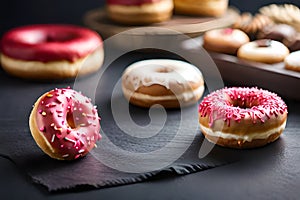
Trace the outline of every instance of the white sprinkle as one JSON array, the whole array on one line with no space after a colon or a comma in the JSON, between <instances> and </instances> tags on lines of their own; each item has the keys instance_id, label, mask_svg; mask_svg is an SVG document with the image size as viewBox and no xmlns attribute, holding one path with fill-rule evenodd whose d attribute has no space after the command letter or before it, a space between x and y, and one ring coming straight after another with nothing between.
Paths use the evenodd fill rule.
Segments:
<instances>
[{"instance_id":1,"label":"white sprinkle","mask_svg":"<svg viewBox=\"0 0 300 200\"><path fill-rule=\"evenodd\" d=\"M65 154L61 156L64 158L70 156L68 155L70 154Z\"/></svg>"},{"instance_id":2,"label":"white sprinkle","mask_svg":"<svg viewBox=\"0 0 300 200\"><path fill-rule=\"evenodd\" d=\"M53 134L51 139L51 143L53 143L55 138L55 134Z\"/></svg>"},{"instance_id":3,"label":"white sprinkle","mask_svg":"<svg viewBox=\"0 0 300 200\"><path fill-rule=\"evenodd\" d=\"M72 139L65 137L64 139L73 143L76 144L76 141Z\"/></svg>"},{"instance_id":4,"label":"white sprinkle","mask_svg":"<svg viewBox=\"0 0 300 200\"><path fill-rule=\"evenodd\" d=\"M77 152L80 153L82 153L86 150L82 149L81 149Z\"/></svg>"}]
</instances>

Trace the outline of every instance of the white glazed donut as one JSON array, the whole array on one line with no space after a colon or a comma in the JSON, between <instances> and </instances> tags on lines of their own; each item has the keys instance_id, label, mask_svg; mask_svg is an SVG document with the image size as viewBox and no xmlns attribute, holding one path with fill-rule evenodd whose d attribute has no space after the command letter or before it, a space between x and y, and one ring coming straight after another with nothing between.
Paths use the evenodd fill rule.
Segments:
<instances>
[{"instance_id":1,"label":"white glazed donut","mask_svg":"<svg viewBox=\"0 0 300 200\"><path fill-rule=\"evenodd\" d=\"M155 104L159 104L167 108L177 108L181 106L187 106L197 102L204 92L204 83L202 74L198 68L186 62L177 60L163 59L152 59L148 60L145 60L134 63L125 70L122 77L122 87L124 95L132 104L144 107L149 107Z\"/></svg>"},{"instance_id":2,"label":"white glazed donut","mask_svg":"<svg viewBox=\"0 0 300 200\"><path fill-rule=\"evenodd\" d=\"M263 40L258 40L251 42L245 44L240 47L236 55L240 58L253 61L272 64L273 63L275 63L282 62L287 55L289 54L289 50L288 49L285 45L280 42L272 40L266 39L261 39Z\"/></svg>"},{"instance_id":3,"label":"white glazed donut","mask_svg":"<svg viewBox=\"0 0 300 200\"><path fill-rule=\"evenodd\" d=\"M285 67L286 69L300 72L300 59L299 61L300 55L300 51L297 51L293 52L286 57L284 61L285 65Z\"/></svg>"}]
</instances>

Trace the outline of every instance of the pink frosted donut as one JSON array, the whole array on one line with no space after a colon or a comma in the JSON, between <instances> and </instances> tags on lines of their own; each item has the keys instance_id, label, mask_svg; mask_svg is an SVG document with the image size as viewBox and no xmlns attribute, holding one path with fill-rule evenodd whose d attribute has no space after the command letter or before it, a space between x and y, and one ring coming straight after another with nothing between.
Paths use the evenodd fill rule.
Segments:
<instances>
[{"instance_id":1,"label":"pink frosted donut","mask_svg":"<svg viewBox=\"0 0 300 200\"><path fill-rule=\"evenodd\" d=\"M101 66L103 62L104 56L103 42L101 36L95 32L89 29L83 27L71 25L53 24L38 24L34 25L29 25L15 28L8 31L2 36L0 43L0 48L1 52L0 57L1 65L5 71L12 75L14 75L22 78L39 79L54 79L73 78L79 75L89 74L98 70Z\"/></svg>"},{"instance_id":2,"label":"pink frosted donut","mask_svg":"<svg viewBox=\"0 0 300 200\"><path fill-rule=\"evenodd\" d=\"M29 124L32 135L39 147L48 155L53 158L61 160L73 160L85 156L96 145L96 141L101 140L100 129L100 124L98 114L90 99L75 91L69 88L65 89L54 89L42 95L36 102L30 115Z\"/></svg>"},{"instance_id":3,"label":"pink frosted donut","mask_svg":"<svg viewBox=\"0 0 300 200\"><path fill-rule=\"evenodd\" d=\"M275 94L269 91L255 88L244 88L235 87L231 88L225 88L214 92L205 97L199 106L199 121L202 132L209 141L225 147L240 148L252 148L262 146L274 141L279 138L286 125L287 113L287 106L281 98Z\"/></svg>"}]
</instances>

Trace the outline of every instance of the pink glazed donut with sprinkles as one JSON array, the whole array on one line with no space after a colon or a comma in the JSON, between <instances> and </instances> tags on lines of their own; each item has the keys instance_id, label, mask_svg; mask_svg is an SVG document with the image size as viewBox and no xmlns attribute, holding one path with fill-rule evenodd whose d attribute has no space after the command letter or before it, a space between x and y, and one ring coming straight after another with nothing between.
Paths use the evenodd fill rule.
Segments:
<instances>
[{"instance_id":1,"label":"pink glazed donut with sprinkles","mask_svg":"<svg viewBox=\"0 0 300 200\"><path fill-rule=\"evenodd\" d=\"M29 122L31 133L38 146L47 154L51 157L60 160L73 160L84 156L92 149L96 146L96 142L101 139L100 130L100 119L96 107L92 104L90 99L75 91L69 88L64 89L54 89L42 95L36 102L30 115Z\"/></svg>"},{"instance_id":2,"label":"pink glazed donut with sprinkles","mask_svg":"<svg viewBox=\"0 0 300 200\"><path fill-rule=\"evenodd\" d=\"M280 135L283 131L285 129L287 117L287 107L283 100L276 94L262 89L252 88L231 87L233 88L225 88L214 92L205 97L199 106L199 118L200 128L206 139L221 146L240 149L260 147L272 142L279 138Z\"/></svg>"}]
</instances>

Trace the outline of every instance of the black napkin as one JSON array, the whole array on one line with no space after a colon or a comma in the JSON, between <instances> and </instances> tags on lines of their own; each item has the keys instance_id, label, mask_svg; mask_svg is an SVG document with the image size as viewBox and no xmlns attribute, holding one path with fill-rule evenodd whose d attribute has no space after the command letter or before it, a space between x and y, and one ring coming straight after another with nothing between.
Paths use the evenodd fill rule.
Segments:
<instances>
[{"instance_id":1,"label":"black napkin","mask_svg":"<svg viewBox=\"0 0 300 200\"><path fill-rule=\"evenodd\" d=\"M129 105L128 111L133 122L123 116L125 112L121 106L127 103L121 92L119 80L124 69L130 61L119 60L114 63L112 67L108 68L98 82L94 82L97 75L90 76L74 80L62 82L41 82L27 81L12 77L0 70L0 86L1 92L0 103L0 135L1 139L0 148L0 154L14 162L17 166L28 174L34 182L44 186L50 191L74 190L80 188L94 188L107 187L138 182L173 175L182 175L221 166L240 159L235 150L213 146L205 140L198 127L197 105L181 109L176 109L164 111L159 109L150 110ZM101 124L103 139L98 142L98 147L85 157L74 161L60 161L52 159L42 152L35 143L30 133L28 122L29 115L33 104L40 95L52 89L70 86L76 89L80 89L82 93L90 97L93 95L90 89L93 84L98 85L93 99L98 108L98 112L102 119ZM114 118L113 110L117 111L117 115L123 117L121 129ZM165 112L165 122L160 131L161 121L156 119L162 114L158 112ZM154 130L158 133L149 137L144 137L143 134L151 134ZM137 133L138 137L128 134L131 130ZM136 127L144 127L137 130ZM209 154L204 156L207 150ZM179 155L177 160L175 155ZM150 122L151 126L147 127ZM153 120L149 116L149 112ZM126 129L125 133L122 129ZM199 152L202 147L199 157Z\"/></svg>"}]
</instances>

